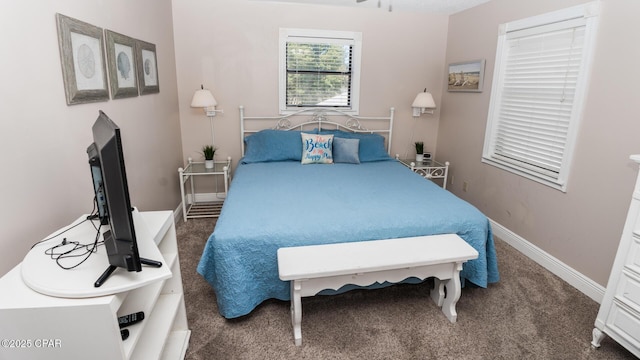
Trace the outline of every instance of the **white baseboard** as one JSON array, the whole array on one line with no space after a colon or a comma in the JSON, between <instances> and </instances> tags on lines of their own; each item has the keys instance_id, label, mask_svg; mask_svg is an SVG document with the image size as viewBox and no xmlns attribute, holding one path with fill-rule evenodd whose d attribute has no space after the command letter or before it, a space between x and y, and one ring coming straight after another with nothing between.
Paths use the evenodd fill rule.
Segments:
<instances>
[{"instance_id":1,"label":"white baseboard","mask_svg":"<svg viewBox=\"0 0 640 360\"><path fill-rule=\"evenodd\" d=\"M574 287L595 301L601 303L605 292L605 288L548 253L496 222L490 219L494 235L513 247Z\"/></svg>"},{"instance_id":2,"label":"white baseboard","mask_svg":"<svg viewBox=\"0 0 640 360\"><path fill-rule=\"evenodd\" d=\"M177 224L179 219L182 219L183 217L182 213L183 211L183 204L181 201L178 205L178 206L174 211L174 223Z\"/></svg>"}]
</instances>

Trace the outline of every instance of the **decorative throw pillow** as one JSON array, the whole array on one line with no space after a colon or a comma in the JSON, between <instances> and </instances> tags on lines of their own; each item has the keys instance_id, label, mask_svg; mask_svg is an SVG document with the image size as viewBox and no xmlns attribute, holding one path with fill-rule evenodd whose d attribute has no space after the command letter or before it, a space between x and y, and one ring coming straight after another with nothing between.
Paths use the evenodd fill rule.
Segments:
<instances>
[{"instance_id":1,"label":"decorative throw pillow","mask_svg":"<svg viewBox=\"0 0 640 360\"><path fill-rule=\"evenodd\" d=\"M333 135L324 135L301 133L302 145L302 151L301 164L314 164L321 163L328 164L333 163L333 157L332 153L333 143Z\"/></svg>"},{"instance_id":2,"label":"decorative throw pillow","mask_svg":"<svg viewBox=\"0 0 640 360\"><path fill-rule=\"evenodd\" d=\"M359 156L359 139L348 139L344 138L334 137L333 146L333 158L335 163L347 163L358 164L360 163Z\"/></svg>"},{"instance_id":3,"label":"decorative throw pillow","mask_svg":"<svg viewBox=\"0 0 640 360\"><path fill-rule=\"evenodd\" d=\"M372 134L368 133L357 133L347 132L340 130L323 130L318 133L323 134L333 134L334 138L358 139L360 140L359 147L359 159L360 163L378 161L393 160L393 158L389 156L385 147L385 141L384 137L376 133Z\"/></svg>"}]
</instances>

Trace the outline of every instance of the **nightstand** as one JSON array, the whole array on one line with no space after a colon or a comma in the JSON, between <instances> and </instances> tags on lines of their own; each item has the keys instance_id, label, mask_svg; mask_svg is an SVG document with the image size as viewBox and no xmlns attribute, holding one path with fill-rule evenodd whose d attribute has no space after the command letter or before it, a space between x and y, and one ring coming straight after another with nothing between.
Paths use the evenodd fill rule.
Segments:
<instances>
[{"instance_id":1,"label":"nightstand","mask_svg":"<svg viewBox=\"0 0 640 360\"><path fill-rule=\"evenodd\" d=\"M219 217L222 206L227 193L230 180L231 164L231 157L227 157L226 161L214 161L214 168L206 168L204 162L193 162L191 158L188 159L188 165L184 168L178 168L180 179L180 187L182 200L183 218L185 222L190 218ZM195 176L222 176L224 180L224 198L219 199L214 199L211 201L197 201L197 197L195 192L194 179ZM190 184L191 203L187 204L185 185L188 180Z\"/></svg>"},{"instance_id":2,"label":"nightstand","mask_svg":"<svg viewBox=\"0 0 640 360\"><path fill-rule=\"evenodd\" d=\"M425 178L430 180L437 179L442 179L442 185L443 189L446 189L448 173L449 162L445 162L444 164L432 159L427 159L420 162L413 159L400 159L398 155L396 155L396 159L404 165Z\"/></svg>"}]
</instances>

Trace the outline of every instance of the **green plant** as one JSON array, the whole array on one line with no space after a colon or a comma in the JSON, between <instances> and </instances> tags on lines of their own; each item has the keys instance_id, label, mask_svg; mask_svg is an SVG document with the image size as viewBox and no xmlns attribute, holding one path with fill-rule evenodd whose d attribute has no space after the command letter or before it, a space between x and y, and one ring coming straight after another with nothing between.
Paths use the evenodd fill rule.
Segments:
<instances>
[{"instance_id":1,"label":"green plant","mask_svg":"<svg viewBox=\"0 0 640 360\"><path fill-rule=\"evenodd\" d=\"M213 160L214 158L215 151L217 150L214 146L210 145L204 145L202 149L202 153L206 160Z\"/></svg>"},{"instance_id":2,"label":"green plant","mask_svg":"<svg viewBox=\"0 0 640 360\"><path fill-rule=\"evenodd\" d=\"M423 154L424 150L424 143L421 141L417 141L416 143L415 141L416 154Z\"/></svg>"}]
</instances>

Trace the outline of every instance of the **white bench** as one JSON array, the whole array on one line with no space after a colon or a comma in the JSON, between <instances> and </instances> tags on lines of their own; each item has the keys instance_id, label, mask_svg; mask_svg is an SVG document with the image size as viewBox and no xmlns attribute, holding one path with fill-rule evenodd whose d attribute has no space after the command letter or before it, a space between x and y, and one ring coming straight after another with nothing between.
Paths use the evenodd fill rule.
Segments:
<instances>
[{"instance_id":1,"label":"white bench","mask_svg":"<svg viewBox=\"0 0 640 360\"><path fill-rule=\"evenodd\" d=\"M456 234L446 234L405 238L282 248L277 250L279 274L281 280L291 282L291 315L295 344L299 347L302 343L301 323L302 317L301 297L313 296L325 289L337 290L348 284L365 286L386 281L396 283L411 277L416 277L423 280L429 277L435 277L435 285L431 292L432 298L451 322L455 324L457 317L455 307L461 293L459 273L464 262L478 257L478 252Z\"/></svg>"}]
</instances>

